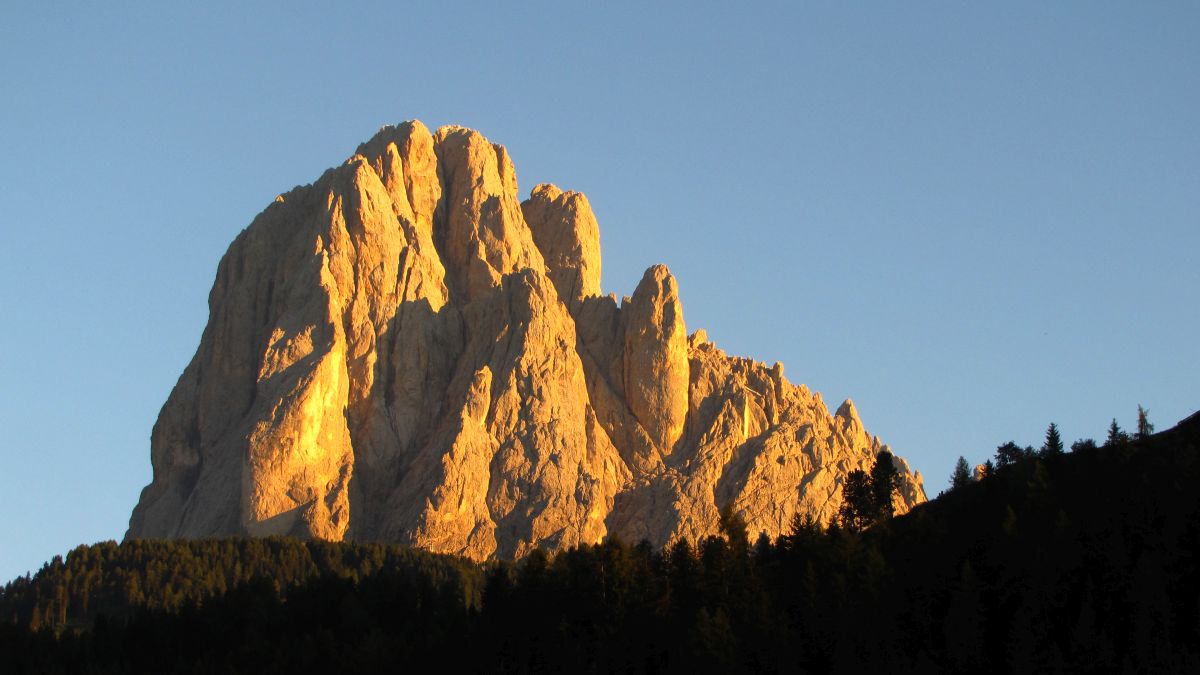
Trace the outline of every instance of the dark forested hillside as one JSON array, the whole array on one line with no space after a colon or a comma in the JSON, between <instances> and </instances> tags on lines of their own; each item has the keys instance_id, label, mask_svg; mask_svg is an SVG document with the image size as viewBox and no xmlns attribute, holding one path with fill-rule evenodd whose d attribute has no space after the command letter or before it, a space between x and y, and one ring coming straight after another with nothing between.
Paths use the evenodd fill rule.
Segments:
<instances>
[{"instance_id":1,"label":"dark forested hillside","mask_svg":"<svg viewBox=\"0 0 1200 675\"><path fill-rule=\"evenodd\" d=\"M12 581L0 596L0 646L8 672L369 672L437 667L448 671L549 672L1200 672L1200 466L1200 415L1172 430L1133 441L1117 434L1103 448L1081 442L1073 452L1022 453L999 449L1000 465L981 481L967 482L910 513L857 532L799 522L780 540L749 542L739 519L725 515L721 536L660 550L616 541L489 566L394 547L281 540L111 543L77 549L31 578Z\"/></svg>"},{"instance_id":2,"label":"dark forested hillside","mask_svg":"<svg viewBox=\"0 0 1200 675\"><path fill-rule=\"evenodd\" d=\"M479 567L461 559L397 546L309 541L282 538L166 541L137 540L120 544L109 542L75 548L64 561L57 556L32 579L20 578L8 584L0 598L0 618L33 628L86 628L101 613L110 619L127 617L139 609L173 612L259 579L267 579L275 589L284 590L317 577L328 576L355 581L386 571L403 574L434 586L450 586L461 589L465 603L474 604L478 599L482 576Z\"/></svg>"}]
</instances>

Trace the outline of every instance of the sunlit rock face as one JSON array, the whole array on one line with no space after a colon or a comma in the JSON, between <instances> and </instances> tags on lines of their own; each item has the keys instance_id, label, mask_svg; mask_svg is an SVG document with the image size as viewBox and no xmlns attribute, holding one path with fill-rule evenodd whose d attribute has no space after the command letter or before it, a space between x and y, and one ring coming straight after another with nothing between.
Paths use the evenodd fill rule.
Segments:
<instances>
[{"instance_id":1,"label":"sunlit rock face","mask_svg":"<svg viewBox=\"0 0 1200 675\"><path fill-rule=\"evenodd\" d=\"M663 265L649 268L630 299L601 295L599 229L586 197L541 184L521 203L515 170L505 149L472 130L449 126L433 134L417 121L384 128L347 160L312 183L280 196L237 237L220 263L209 300L210 316L199 347L161 411L150 440L154 476L132 514L128 537L294 536L399 542L482 560L599 541L608 535L657 544L714 533L725 504L745 517L752 536L784 534L797 513L827 522L836 515L846 474L869 467L884 444L867 433L849 400L832 415L819 395L783 379L783 368L725 355L700 330L688 338L677 281ZM925 499L920 478L897 458L902 482L895 509L902 513Z\"/></svg>"}]
</instances>

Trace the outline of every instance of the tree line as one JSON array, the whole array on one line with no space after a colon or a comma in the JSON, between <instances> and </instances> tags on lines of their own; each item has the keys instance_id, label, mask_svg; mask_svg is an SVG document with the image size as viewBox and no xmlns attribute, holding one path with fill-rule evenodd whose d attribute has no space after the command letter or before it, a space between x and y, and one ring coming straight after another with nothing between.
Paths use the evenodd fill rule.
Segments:
<instances>
[{"instance_id":1,"label":"tree line","mask_svg":"<svg viewBox=\"0 0 1200 675\"><path fill-rule=\"evenodd\" d=\"M1035 458L1051 458L1064 453L1064 445L1056 424L1052 422L1048 426L1042 446L1036 449L1031 446L1022 447L1011 441L1005 442L997 447L994 455L973 471L965 457L959 456L950 478L950 489L957 489L965 486L973 481L994 473L997 469ZM1149 420L1149 412L1139 404L1137 408L1136 432L1133 436L1122 430L1115 418L1111 421L1103 447L1112 448L1126 444L1133 440L1147 440L1154 432L1154 426ZM1070 447L1071 453L1086 453L1096 450L1098 446L1092 438L1076 440Z\"/></svg>"},{"instance_id":2,"label":"tree line","mask_svg":"<svg viewBox=\"0 0 1200 675\"><path fill-rule=\"evenodd\" d=\"M1200 518L1199 417L1170 431L1084 452L1033 453L898 517L885 517L886 463L855 479L861 503L827 527L799 518L782 538L752 537L743 521L728 508L722 511L720 533L697 542L678 541L664 549L615 539L551 554L538 551L517 562L477 563L395 547L275 539L198 542L132 542L84 547L5 587L0 597L0 648L14 672L371 672L400 669L472 672L1200 672ZM31 626L34 608L43 624Z\"/></svg>"}]
</instances>

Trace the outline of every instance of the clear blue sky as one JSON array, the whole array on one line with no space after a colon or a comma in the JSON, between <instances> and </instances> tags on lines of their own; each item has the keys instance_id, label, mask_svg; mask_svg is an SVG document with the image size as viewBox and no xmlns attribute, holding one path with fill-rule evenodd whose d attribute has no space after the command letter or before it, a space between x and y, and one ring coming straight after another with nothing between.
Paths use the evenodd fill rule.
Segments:
<instances>
[{"instance_id":1,"label":"clear blue sky","mask_svg":"<svg viewBox=\"0 0 1200 675\"><path fill-rule=\"evenodd\" d=\"M629 294L647 266L664 261L679 278L689 330L702 327L727 352L785 364L787 377L822 392L832 405L853 396L867 426L924 473L930 496L942 489L958 455L980 462L1005 440L1038 445L1048 422L1057 421L1066 439L1101 436L1112 417L1131 427L1139 402L1162 429L1200 408L1200 2L854 3L854 8L690 3L589 7L383 3L373 7L289 2L247 10L242 3L77 3L9 3L0 10L0 232L6 252L0 303L0 581L14 577L77 544L121 537L140 490L150 479L149 434L160 407L198 344L217 262L231 240L273 197L339 163L381 125L409 119L468 125L509 147L524 191L545 180L587 193L602 225L605 290Z\"/></svg>"}]
</instances>

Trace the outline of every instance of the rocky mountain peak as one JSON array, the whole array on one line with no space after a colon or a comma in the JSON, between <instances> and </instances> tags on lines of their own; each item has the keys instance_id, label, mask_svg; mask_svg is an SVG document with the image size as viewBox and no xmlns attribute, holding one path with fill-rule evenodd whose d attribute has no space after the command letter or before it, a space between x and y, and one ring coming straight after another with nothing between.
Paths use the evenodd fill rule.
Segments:
<instances>
[{"instance_id":1,"label":"rocky mountain peak","mask_svg":"<svg viewBox=\"0 0 1200 675\"><path fill-rule=\"evenodd\" d=\"M276 199L234 240L218 267L201 344L161 411L150 440L154 477L131 516L129 538L285 534L332 539L388 540L484 559L597 541L610 534L657 544L715 533L719 508L729 504L746 518L752 536L783 534L796 514L808 513L826 522L836 514L846 474L868 468L883 444L866 433L851 401L831 415L819 395L783 379L783 368L725 355L701 330L688 337L677 281L663 265L649 268L631 297L621 302L602 294L598 223L585 196L544 183L520 202L515 168L505 148L464 127L428 128L416 121L384 127L341 165ZM901 513L924 499L920 478L898 459L903 481L896 507Z\"/></svg>"}]
</instances>

